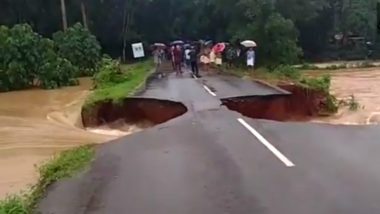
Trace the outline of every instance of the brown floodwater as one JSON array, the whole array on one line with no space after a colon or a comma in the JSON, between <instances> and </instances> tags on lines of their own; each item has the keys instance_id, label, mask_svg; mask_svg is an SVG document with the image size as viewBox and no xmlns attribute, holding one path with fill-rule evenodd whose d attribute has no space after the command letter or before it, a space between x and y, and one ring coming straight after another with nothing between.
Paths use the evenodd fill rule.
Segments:
<instances>
[{"instance_id":1,"label":"brown floodwater","mask_svg":"<svg viewBox=\"0 0 380 214\"><path fill-rule=\"evenodd\" d=\"M91 81L88 77L80 80L80 86L70 87L54 90L43 90L37 89L0 93L0 198L4 197L8 194L13 194L25 189L36 181L37 177L35 166L48 159L57 152L81 145L105 142L138 130L132 127L127 133L125 130L111 129L107 127L100 127L96 129L88 130L81 128L80 110L86 96L90 93Z\"/></svg>"},{"instance_id":2,"label":"brown floodwater","mask_svg":"<svg viewBox=\"0 0 380 214\"><path fill-rule=\"evenodd\" d=\"M331 86L331 93L335 95L340 100L349 100L352 94L359 105L359 109L356 111L352 111L347 107L341 107L338 113L330 117L315 119L316 122L324 122L336 124L357 125L361 125L376 124L380 123L380 68L376 67L376 68L346 69L323 72L331 74L332 79ZM321 71L311 71L312 76L321 74Z\"/></svg>"}]
</instances>

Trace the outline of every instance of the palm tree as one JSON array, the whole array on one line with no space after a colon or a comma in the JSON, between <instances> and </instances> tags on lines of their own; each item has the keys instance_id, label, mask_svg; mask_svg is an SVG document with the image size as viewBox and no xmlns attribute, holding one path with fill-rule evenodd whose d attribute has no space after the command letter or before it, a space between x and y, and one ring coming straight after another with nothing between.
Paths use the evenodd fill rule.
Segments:
<instances>
[{"instance_id":1,"label":"palm tree","mask_svg":"<svg viewBox=\"0 0 380 214\"><path fill-rule=\"evenodd\" d=\"M62 21L63 25L63 30L66 30L68 26L67 21L66 9L65 0L60 0L61 4Z\"/></svg>"}]
</instances>

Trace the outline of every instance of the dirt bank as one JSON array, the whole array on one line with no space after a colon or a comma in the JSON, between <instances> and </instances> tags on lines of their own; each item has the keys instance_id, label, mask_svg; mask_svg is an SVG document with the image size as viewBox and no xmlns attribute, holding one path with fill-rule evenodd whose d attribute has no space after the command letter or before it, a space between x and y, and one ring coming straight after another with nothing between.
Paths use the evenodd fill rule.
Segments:
<instances>
[{"instance_id":1,"label":"dirt bank","mask_svg":"<svg viewBox=\"0 0 380 214\"><path fill-rule=\"evenodd\" d=\"M135 98L126 98L120 103L115 103L111 101L107 101L99 103L91 107L82 110L82 120L84 127L96 127L113 124L144 124L145 127L150 124L152 126L166 122L187 112L187 108L183 104L170 101L153 99Z\"/></svg>"},{"instance_id":2,"label":"dirt bank","mask_svg":"<svg viewBox=\"0 0 380 214\"><path fill-rule=\"evenodd\" d=\"M264 96L244 97L222 100L223 105L227 106L231 110L239 112L245 116L258 119L265 119L281 121L305 121L309 120L313 117L320 115L326 109L326 93L295 85L279 85L279 87L292 93L289 95L276 95Z\"/></svg>"}]
</instances>

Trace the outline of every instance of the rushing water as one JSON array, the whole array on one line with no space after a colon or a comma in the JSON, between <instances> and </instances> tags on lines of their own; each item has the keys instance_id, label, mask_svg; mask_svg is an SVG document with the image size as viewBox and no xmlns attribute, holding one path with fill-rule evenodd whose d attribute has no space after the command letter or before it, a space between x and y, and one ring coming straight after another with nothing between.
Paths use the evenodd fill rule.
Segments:
<instances>
[{"instance_id":1,"label":"rushing water","mask_svg":"<svg viewBox=\"0 0 380 214\"><path fill-rule=\"evenodd\" d=\"M379 94L380 88L380 68L376 67L377 68L353 69L347 69L324 72L331 74L332 79L331 86L331 93L335 95L340 100L348 100L352 94L360 106L357 111L351 111L346 107L342 107L336 115L325 118L321 118L316 122L326 122L335 124L358 125L379 124L380 120L380 98ZM320 75L322 71L317 71L310 73L313 75Z\"/></svg>"},{"instance_id":2,"label":"rushing water","mask_svg":"<svg viewBox=\"0 0 380 214\"><path fill-rule=\"evenodd\" d=\"M126 133L118 130L96 129L88 131L81 129L80 110L85 98L89 93L89 89L91 85L91 79L81 79L80 86L66 88L54 90L43 90L37 89L0 93L0 198L4 197L6 194L19 192L30 184L35 182L37 178L36 170L34 165L39 164L50 157L57 152L62 150L81 145L91 143L101 143L115 138Z\"/></svg>"}]
</instances>

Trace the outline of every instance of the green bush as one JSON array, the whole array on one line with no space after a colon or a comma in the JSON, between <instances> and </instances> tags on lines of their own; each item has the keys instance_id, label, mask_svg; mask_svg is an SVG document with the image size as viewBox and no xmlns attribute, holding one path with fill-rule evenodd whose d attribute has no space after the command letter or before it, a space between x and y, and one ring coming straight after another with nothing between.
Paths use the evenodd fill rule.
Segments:
<instances>
[{"instance_id":1,"label":"green bush","mask_svg":"<svg viewBox=\"0 0 380 214\"><path fill-rule=\"evenodd\" d=\"M330 75L324 75L324 76L316 78L303 78L300 82L308 87L313 88L311 89L319 90L324 92L329 93L330 89L331 82L331 78Z\"/></svg>"},{"instance_id":2,"label":"green bush","mask_svg":"<svg viewBox=\"0 0 380 214\"><path fill-rule=\"evenodd\" d=\"M75 66L79 68L79 76L85 76L92 75L96 72L97 64L101 58L101 48L95 36L91 34L88 30L84 28L81 24L78 23L63 32L58 32L53 35L53 39L57 46L59 56L67 59Z\"/></svg>"},{"instance_id":3,"label":"green bush","mask_svg":"<svg viewBox=\"0 0 380 214\"><path fill-rule=\"evenodd\" d=\"M38 86L49 89L76 84L78 82L74 79L77 69L69 61L58 56L55 50L55 45L53 41L45 38L34 32L30 26L26 24L22 24L13 26L12 28L0 27L0 91L5 91L22 89L34 86Z\"/></svg>"},{"instance_id":4,"label":"green bush","mask_svg":"<svg viewBox=\"0 0 380 214\"><path fill-rule=\"evenodd\" d=\"M42 62L40 68L37 73L37 78L41 87L47 89L51 89L66 86L75 85L79 82L74 78L77 72L77 68L71 64L71 62L66 59L59 57L54 50L54 42L48 39L44 39L41 43L40 47L46 51L41 51Z\"/></svg>"},{"instance_id":5,"label":"green bush","mask_svg":"<svg viewBox=\"0 0 380 214\"><path fill-rule=\"evenodd\" d=\"M121 68L119 62L111 59L112 58L107 57L103 57L103 58L99 64L99 69L98 67L99 72L95 74L93 79L94 84L94 88L102 88L106 87L123 82L124 81L128 78L128 75L124 74L121 70Z\"/></svg>"},{"instance_id":6,"label":"green bush","mask_svg":"<svg viewBox=\"0 0 380 214\"><path fill-rule=\"evenodd\" d=\"M299 82L302 84L311 89L323 92L325 93L326 97L324 104L324 111L328 113L328 114L335 113L337 112L339 107L339 103L335 96L331 95L330 93L331 79L330 75L325 75L320 77L314 78L304 78Z\"/></svg>"},{"instance_id":7,"label":"green bush","mask_svg":"<svg viewBox=\"0 0 380 214\"><path fill-rule=\"evenodd\" d=\"M22 197L18 196L11 196L13 197L9 197L2 201L0 201L0 214L29 214L29 210L24 199Z\"/></svg>"},{"instance_id":8,"label":"green bush","mask_svg":"<svg viewBox=\"0 0 380 214\"><path fill-rule=\"evenodd\" d=\"M0 28L0 34L3 40L0 44L0 69L2 72L0 90L22 89L32 85L35 78L35 71L38 70L38 66L40 61L40 55L38 52L38 46L41 39L41 36L35 33L29 25L22 24L20 25L16 25L10 29L4 27Z\"/></svg>"}]
</instances>

